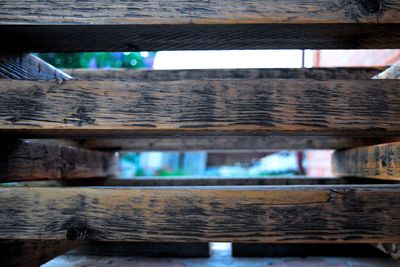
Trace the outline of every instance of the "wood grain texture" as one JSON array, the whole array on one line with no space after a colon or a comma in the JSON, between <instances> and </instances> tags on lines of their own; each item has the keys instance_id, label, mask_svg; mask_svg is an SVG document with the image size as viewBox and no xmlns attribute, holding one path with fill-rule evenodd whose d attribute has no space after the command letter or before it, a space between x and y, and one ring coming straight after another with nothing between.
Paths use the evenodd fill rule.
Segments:
<instances>
[{"instance_id":1,"label":"wood grain texture","mask_svg":"<svg viewBox=\"0 0 400 267\"><path fill-rule=\"evenodd\" d=\"M53 25L0 25L0 31L2 38L0 46L2 52L96 52L181 50L254 49L387 49L399 49L400 35L399 25L395 24L301 24L275 24L197 25L192 24L186 25Z\"/></svg>"},{"instance_id":2,"label":"wood grain texture","mask_svg":"<svg viewBox=\"0 0 400 267\"><path fill-rule=\"evenodd\" d=\"M210 152L233 151L239 151L243 152L250 151L255 151L262 152L280 149L342 149L377 144L385 143L393 141L400 141L400 138L375 137L357 136L316 136L292 135L288 136L270 135L263 136L240 134L242 133L232 133L232 135L220 134L211 136L203 135L194 135L188 136L183 134L177 135L170 134L158 135L147 134L147 137L139 136L134 138L114 139L116 138L90 139L81 140L82 146L91 149L113 151L176 151L199 150L206 150Z\"/></svg>"},{"instance_id":3,"label":"wood grain texture","mask_svg":"<svg viewBox=\"0 0 400 267\"><path fill-rule=\"evenodd\" d=\"M67 146L51 144L43 144L39 142L27 141L8 141L0 143L0 180L3 182L11 182L31 180L62 179L105 177L118 174L118 158L115 153L110 153L94 151Z\"/></svg>"},{"instance_id":4,"label":"wood grain texture","mask_svg":"<svg viewBox=\"0 0 400 267\"><path fill-rule=\"evenodd\" d=\"M0 239L0 246L1 250L0 257L1 266L6 267L24 266L25 267L37 267L58 256L84 243L81 241L59 240L16 240Z\"/></svg>"},{"instance_id":5,"label":"wood grain texture","mask_svg":"<svg viewBox=\"0 0 400 267\"><path fill-rule=\"evenodd\" d=\"M71 79L71 76L58 69L54 67L37 57L31 54L0 54L0 78L4 78L20 80L66 80Z\"/></svg>"},{"instance_id":6,"label":"wood grain texture","mask_svg":"<svg viewBox=\"0 0 400 267\"><path fill-rule=\"evenodd\" d=\"M307 79L324 80L337 79L341 80L352 79L368 79L380 73L386 69L385 67L355 67L353 68L323 68L275 69L210 69L188 70L141 70L117 68L115 69L64 69L63 71L69 74L79 80L110 80L123 81L127 80L138 81L163 81L186 80L226 79L260 79L264 78L269 79Z\"/></svg>"},{"instance_id":7,"label":"wood grain texture","mask_svg":"<svg viewBox=\"0 0 400 267\"><path fill-rule=\"evenodd\" d=\"M142 24L146 25L163 24L243 24L286 23L290 24L305 23L400 23L400 3L395 0L342 0L338 1L326 0L311 1L299 0L252 0L248 1L234 0L221 1L217 0L204 1L170 0L160 2L156 0L130 1L117 0L113 1L102 0L98 1L92 0L82 2L77 0L54 1L12 0L3 0L1 4L0 24L95 24L99 25L108 24L116 25L125 24Z\"/></svg>"},{"instance_id":8,"label":"wood grain texture","mask_svg":"<svg viewBox=\"0 0 400 267\"><path fill-rule=\"evenodd\" d=\"M81 240L158 242L225 242L308 243L343 243L398 242L400 238L400 227L397 223L400 219L400 185L376 185L334 186L325 186L253 187L163 188L4 188L0 188L0 235L4 238L22 239Z\"/></svg>"},{"instance_id":9,"label":"wood grain texture","mask_svg":"<svg viewBox=\"0 0 400 267\"><path fill-rule=\"evenodd\" d=\"M362 147L344 150L335 151L332 158L332 166L334 174L341 176L349 176L366 177L391 180L400 180L400 142L391 143L371 146Z\"/></svg>"},{"instance_id":10,"label":"wood grain texture","mask_svg":"<svg viewBox=\"0 0 400 267\"><path fill-rule=\"evenodd\" d=\"M127 136L141 132L179 132L183 134L187 132L208 133L217 131L262 133L267 134L277 133L348 134L359 132L370 135L398 136L400 128L400 92L398 88L400 81L395 80L315 81L290 79L252 80L221 79L221 80L198 81L132 82L102 81L66 81L62 84L45 81L0 81L0 129L3 134L30 134L29 130L38 134L56 135L58 131L65 135L80 134L95 137L110 135L114 132Z\"/></svg>"}]
</instances>

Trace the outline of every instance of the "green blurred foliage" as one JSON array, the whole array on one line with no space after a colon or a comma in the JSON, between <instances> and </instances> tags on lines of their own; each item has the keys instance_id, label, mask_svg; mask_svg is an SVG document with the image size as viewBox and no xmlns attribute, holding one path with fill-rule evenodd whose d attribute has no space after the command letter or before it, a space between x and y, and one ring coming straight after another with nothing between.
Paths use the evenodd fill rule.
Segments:
<instances>
[{"instance_id":1,"label":"green blurred foliage","mask_svg":"<svg viewBox=\"0 0 400 267\"><path fill-rule=\"evenodd\" d=\"M88 52L86 53L40 53L38 56L55 67L60 68L149 68L152 66L156 52Z\"/></svg>"}]
</instances>

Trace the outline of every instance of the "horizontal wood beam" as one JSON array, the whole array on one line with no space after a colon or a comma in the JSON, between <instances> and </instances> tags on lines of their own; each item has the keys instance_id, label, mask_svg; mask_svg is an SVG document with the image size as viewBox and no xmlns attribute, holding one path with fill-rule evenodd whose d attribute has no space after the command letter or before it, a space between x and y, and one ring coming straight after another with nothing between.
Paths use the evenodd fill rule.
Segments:
<instances>
[{"instance_id":1,"label":"horizontal wood beam","mask_svg":"<svg viewBox=\"0 0 400 267\"><path fill-rule=\"evenodd\" d=\"M176 151L199 150L206 150L210 152L232 151L235 152L239 151L258 152L282 149L341 149L369 145L385 143L393 141L400 141L400 138L353 136L354 137L344 136L304 136L288 135L290 136L268 135L262 136L233 133L229 135L223 133L208 137L200 134L190 136L174 134L154 135L148 134L147 137L139 136L133 138L117 139L113 138L95 139L89 139L81 140L81 145L89 149L94 149L112 151Z\"/></svg>"},{"instance_id":2,"label":"horizontal wood beam","mask_svg":"<svg viewBox=\"0 0 400 267\"><path fill-rule=\"evenodd\" d=\"M400 130L400 93L398 89L400 80L334 80L322 81L289 79L254 80L222 79L224 80L147 82L89 81L65 81L61 84L47 81L0 81L0 133L49 136L87 136L96 137L116 135L126 137L132 135L153 133L186 135L192 133L207 135L223 132L230 134L247 133L251 135L264 134L271 135L275 134L348 135L359 133L369 136L385 136L398 137Z\"/></svg>"},{"instance_id":3,"label":"horizontal wood beam","mask_svg":"<svg viewBox=\"0 0 400 267\"><path fill-rule=\"evenodd\" d=\"M307 177L297 176L295 177L277 177L259 178L255 177L249 178L226 178L212 177L196 178L190 177L170 178L166 177L144 178L136 177L133 179L82 179L76 180L52 181L50 185L46 182L36 182L21 183L20 186L41 187L39 186L88 186L127 187L144 187L151 186L153 187L168 186L172 187L177 186L238 186L249 186L272 185L276 186L283 185L335 185L342 184L346 185L355 184L368 184L397 183L396 181L383 181L365 178L364 179L348 177L347 178L325 177Z\"/></svg>"},{"instance_id":4,"label":"horizontal wood beam","mask_svg":"<svg viewBox=\"0 0 400 267\"><path fill-rule=\"evenodd\" d=\"M56 68L52 66L46 62L35 56L31 54L0 54L0 78L4 78L20 80L56 80L60 81L67 80L71 79L71 76Z\"/></svg>"},{"instance_id":5,"label":"horizontal wood beam","mask_svg":"<svg viewBox=\"0 0 400 267\"><path fill-rule=\"evenodd\" d=\"M371 146L361 147L351 149L334 151L332 162L333 172L339 176L349 176L366 177L389 180L400 180L400 142L394 142L396 143L391 143Z\"/></svg>"},{"instance_id":6,"label":"horizontal wood beam","mask_svg":"<svg viewBox=\"0 0 400 267\"><path fill-rule=\"evenodd\" d=\"M118 69L64 69L64 71L77 79L88 80L115 80L119 81L123 80L142 81L164 81L187 80L222 79L234 78L259 79L265 78L270 79L314 79L319 80L338 79L342 80L351 79L368 79L378 74L387 68L383 67L351 67L349 68L301 68L289 69L285 68L279 69L213 69L179 70L156 70Z\"/></svg>"},{"instance_id":7,"label":"horizontal wood beam","mask_svg":"<svg viewBox=\"0 0 400 267\"><path fill-rule=\"evenodd\" d=\"M2 238L23 239L34 239L41 238L59 240L137 241L144 242L214 242L317 243L368 243L372 242L387 243L400 241L400 227L397 223L400 219L400 185L321 185L319 186L219 187L183 188L77 188L0 188L0 234Z\"/></svg>"},{"instance_id":8,"label":"horizontal wood beam","mask_svg":"<svg viewBox=\"0 0 400 267\"><path fill-rule=\"evenodd\" d=\"M107 177L118 174L118 158L116 154L104 152L94 151L68 146L30 141L18 141L17 140L0 143L0 182L12 182L32 180L74 179L79 178Z\"/></svg>"},{"instance_id":9,"label":"horizontal wood beam","mask_svg":"<svg viewBox=\"0 0 400 267\"><path fill-rule=\"evenodd\" d=\"M0 23L0 32L3 38L0 47L2 52L100 52L133 51L186 50L251 49L397 49L400 41L400 33L398 24L300 24L252 24L196 25L192 24L184 25L72 25L5 25Z\"/></svg>"},{"instance_id":10,"label":"horizontal wood beam","mask_svg":"<svg viewBox=\"0 0 400 267\"><path fill-rule=\"evenodd\" d=\"M108 24L115 25L138 24L146 25L163 24L251 24L280 23L294 24L305 23L400 23L400 4L395 1L354 1L350 3L343 1L322 0L316 1L292 0L253 0L244 2L239 0L219 1L220 0L199 1L172 0L162 4L158 0L130 1L117 0L112 2L105 0L91 0L83 2L72 0L68 0L61 2L56 2L48 0L39 2L27 0L3 0L0 20L0 24L77 24L84 25L91 24L104 25Z\"/></svg>"}]
</instances>

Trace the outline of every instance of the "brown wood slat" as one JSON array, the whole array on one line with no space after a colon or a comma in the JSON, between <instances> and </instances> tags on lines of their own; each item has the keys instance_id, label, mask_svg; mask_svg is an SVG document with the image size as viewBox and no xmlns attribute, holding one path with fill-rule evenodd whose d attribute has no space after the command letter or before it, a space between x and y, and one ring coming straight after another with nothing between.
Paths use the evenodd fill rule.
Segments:
<instances>
[{"instance_id":1,"label":"brown wood slat","mask_svg":"<svg viewBox=\"0 0 400 267\"><path fill-rule=\"evenodd\" d=\"M91 0L83 2L74 0L67 0L62 2L23 0L3 0L0 23L5 24L93 24L101 25L108 24L116 25L127 24L141 24L145 25L158 24L250 24L283 23L293 24L306 23L400 23L400 5L397 1L389 0L365 1L343 1L321 0L316 1L292 0L252 0L248 1L232 0L222 1L218 0L204 1L170 0L161 2L156 0L130 1L117 0L112 2L105 0Z\"/></svg>"},{"instance_id":2,"label":"brown wood slat","mask_svg":"<svg viewBox=\"0 0 400 267\"><path fill-rule=\"evenodd\" d=\"M2 238L25 239L33 238L110 241L171 242L222 242L343 243L398 242L400 238L399 214L400 202L400 185L356 185L336 186L324 186L252 187L164 188L0 188L0 234Z\"/></svg>"},{"instance_id":3,"label":"brown wood slat","mask_svg":"<svg viewBox=\"0 0 400 267\"><path fill-rule=\"evenodd\" d=\"M62 179L66 179L87 178L112 176L118 174L118 157L112 153L101 152L67 146L52 144L43 144L39 142L27 141L8 141L0 144L0 182L11 182L33 180Z\"/></svg>"},{"instance_id":4,"label":"brown wood slat","mask_svg":"<svg viewBox=\"0 0 400 267\"><path fill-rule=\"evenodd\" d=\"M116 68L117 69L64 69L64 71L72 76L76 79L89 80L115 80L119 81L123 80L146 81L163 81L186 80L226 79L260 79L264 78L271 79L312 79L321 80L338 79L342 80L351 79L368 79L378 74L387 68L384 67L353 67L349 68L309 68L289 69L285 68L279 69L213 69L179 70L144 70Z\"/></svg>"},{"instance_id":5,"label":"brown wood slat","mask_svg":"<svg viewBox=\"0 0 400 267\"><path fill-rule=\"evenodd\" d=\"M282 24L204 25L102 25L0 25L0 32L3 38L0 48L4 52L100 52L133 51L189 50L248 49L395 49L399 48L400 32L398 24L310 24Z\"/></svg>"},{"instance_id":6,"label":"brown wood slat","mask_svg":"<svg viewBox=\"0 0 400 267\"><path fill-rule=\"evenodd\" d=\"M339 176L349 176L366 177L389 180L400 180L400 142L370 146L362 147L339 151L336 151L333 155L332 162L333 172Z\"/></svg>"},{"instance_id":7,"label":"brown wood slat","mask_svg":"<svg viewBox=\"0 0 400 267\"><path fill-rule=\"evenodd\" d=\"M95 149L111 151L176 151L199 150L206 150L210 152L232 151L235 152L239 151L243 152L250 151L267 151L281 149L342 149L384 143L392 141L400 141L400 138L353 136L298 136L294 135L286 136L275 136L269 135L263 136L251 135L247 136L236 132L236 136L228 135L223 133L218 136L212 136L196 135L188 136L175 134L166 134L151 138L142 136L138 136L134 138L117 139L113 138L95 139L86 139L82 141L82 145L89 149Z\"/></svg>"},{"instance_id":8,"label":"brown wood slat","mask_svg":"<svg viewBox=\"0 0 400 267\"><path fill-rule=\"evenodd\" d=\"M70 52L87 51L143 51L197 49L240 49L295 48L301 49L370 48L398 48L400 33L398 25L400 21L400 4L393 0L375 0L363 1L343 0L339 1L325 0L313 1L295 0L254 0L250 1L230 0L195 1L177 0L160 2L155 0L139 1L78 1L74 0L64 1L54 1L8 0L2 2L0 14L0 32L3 38L0 47L2 51Z\"/></svg>"},{"instance_id":9,"label":"brown wood slat","mask_svg":"<svg viewBox=\"0 0 400 267\"><path fill-rule=\"evenodd\" d=\"M191 80L156 82L80 81L66 81L62 84L45 81L0 81L0 129L2 134L14 134L53 136L61 135L66 136L120 136L157 134L180 135L201 134L210 136L224 132L231 134L258 134L279 135L283 134L340 135L348 135L359 133L368 136L388 136L397 137L400 130L400 93L398 89L399 80L344 80L319 81L290 79L252 80L222 79L220 80L195 81ZM375 94L378 87L381 94Z\"/></svg>"},{"instance_id":10,"label":"brown wood slat","mask_svg":"<svg viewBox=\"0 0 400 267\"><path fill-rule=\"evenodd\" d=\"M33 55L29 54L0 54L0 78L4 78L20 80L59 80L59 81L71 79L71 76L58 69L54 67L37 57Z\"/></svg>"}]
</instances>

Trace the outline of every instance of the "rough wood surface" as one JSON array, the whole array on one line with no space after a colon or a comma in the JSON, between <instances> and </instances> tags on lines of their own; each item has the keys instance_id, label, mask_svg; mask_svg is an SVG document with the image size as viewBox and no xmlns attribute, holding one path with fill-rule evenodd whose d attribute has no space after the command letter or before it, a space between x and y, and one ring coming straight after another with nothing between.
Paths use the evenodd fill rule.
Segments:
<instances>
[{"instance_id":1,"label":"rough wood surface","mask_svg":"<svg viewBox=\"0 0 400 267\"><path fill-rule=\"evenodd\" d=\"M335 151L332 158L332 165L334 174L341 176L349 176L366 177L391 180L400 180L400 142L386 144L362 147L344 150Z\"/></svg>"},{"instance_id":2,"label":"rough wood surface","mask_svg":"<svg viewBox=\"0 0 400 267\"><path fill-rule=\"evenodd\" d=\"M378 74L387 68L383 67L355 67L353 68L310 68L288 69L216 69L182 70L148 70L122 69L64 69L64 71L72 76L76 79L89 80L115 80L119 81L123 80L146 81L163 81L186 80L221 79L235 78L240 79L259 79L263 78L274 79L313 79L320 80L339 79L343 80L350 79L368 79Z\"/></svg>"},{"instance_id":3,"label":"rough wood surface","mask_svg":"<svg viewBox=\"0 0 400 267\"><path fill-rule=\"evenodd\" d=\"M219 242L314 243L367 243L374 242L387 243L400 241L400 227L398 223L400 219L400 185L349 185L343 186L324 185L326 186L248 187L238 187L172 188L8 188L0 188L0 234L2 238L25 239L45 238L54 240L58 239L112 241L169 242Z\"/></svg>"},{"instance_id":4,"label":"rough wood surface","mask_svg":"<svg viewBox=\"0 0 400 267\"><path fill-rule=\"evenodd\" d=\"M1 248L0 258L1 266L6 267L13 267L17 266L30 267L36 267L40 266L50 260L84 243L80 241L58 240L16 240L0 239L0 250Z\"/></svg>"},{"instance_id":5,"label":"rough wood surface","mask_svg":"<svg viewBox=\"0 0 400 267\"><path fill-rule=\"evenodd\" d=\"M0 31L2 38L0 46L2 52L95 52L180 50L247 49L369 49L373 48L390 49L397 49L400 41L400 32L398 24L315 24L311 25L305 24L283 24L207 25L118 25L40 25L36 26L28 25L0 25Z\"/></svg>"},{"instance_id":6,"label":"rough wood surface","mask_svg":"<svg viewBox=\"0 0 400 267\"><path fill-rule=\"evenodd\" d=\"M242 135L232 136L224 134L208 137L203 135L191 136L166 134L161 136L152 136L148 133L147 137L140 136L133 138L117 139L113 138L103 139L86 139L81 141L81 145L89 149L94 149L112 151L176 151L199 150L206 150L210 152L231 151L239 151L243 152L248 151L265 151L281 149L341 149L362 146L385 143L393 141L400 141L400 138L367 137L363 136L354 137L346 136L274 136L270 135L264 136L260 136L252 135L248 136Z\"/></svg>"},{"instance_id":7,"label":"rough wood surface","mask_svg":"<svg viewBox=\"0 0 400 267\"><path fill-rule=\"evenodd\" d=\"M0 182L10 182L32 180L59 179L89 178L98 177L105 177L118 174L118 158L116 154L112 153L93 151L67 146L52 144L44 144L39 142L29 141L9 141L0 143Z\"/></svg>"},{"instance_id":8,"label":"rough wood surface","mask_svg":"<svg viewBox=\"0 0 400 267\"><path fill-rule=\"evenodd\" d=\"M3 0L1 4L0 19L0 24L96 24L100 25L109 24L117 25L123 24L239 24L286 23L290 24L305 23L400 23L400 3L395 0L342 0L338 1L326 0L311 1L301 0L252 0L248 1L234 0L221 1L217 0L202 1L170 0L161 2L156 0L131 1L117 0L112 1L102 0L90 0L82 2L77 0L53 1L47 0L43 1L23 0Z\"/></svg>"},{"instance_id":9,"label":"rough wood surface","mask_svg":"<svg viewBox=\"0 0 400 267\"><path fill-rule=\"evenodd\" d=\"M305 133L332 135L358 133L370 135L398 136L400 129L400 92L398 88L400 81L394 80L344 80L315 81L290 79L253 80L222 79L195 81L191 80L154 82L80 81L66 81L62 84L46 81L0 81L0 129L2 134L31 134L54 135L61 134L65 136L79 135L96 137L117 135L126 137L130 134L165 133L171 135L175 132L182 134L202 132L208 134L219 131L231 133L247 132L253 135L260 133L285 133L290 134Z\"/></svg>"},{"instance_id":10,"label":"rough wood surface","mask_svg":"<svg viewBox=\"0 0 400 267\"><path fill-rule=\"evenodd\" d=\"M58 69L54 67L37 57L33 55L29 54L0 54L0 78L4 78L22 80L66 80L71 79L71 76Z\"/></svg>"}]
</instances>

